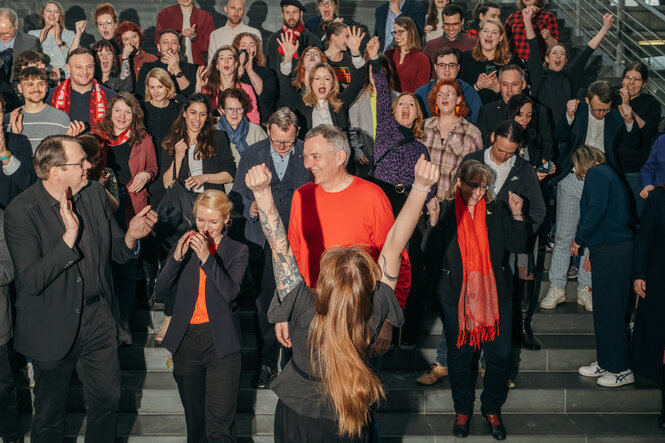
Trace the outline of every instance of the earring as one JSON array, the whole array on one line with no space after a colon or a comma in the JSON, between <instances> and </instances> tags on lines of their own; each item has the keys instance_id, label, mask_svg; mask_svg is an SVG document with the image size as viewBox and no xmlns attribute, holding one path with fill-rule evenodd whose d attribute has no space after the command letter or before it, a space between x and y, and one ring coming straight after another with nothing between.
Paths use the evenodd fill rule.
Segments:
<instances>
[{"instance_id":1,"label":"earring","mask_svg":"<svg viewBox=\"0 0 665 443\"><path fill-rule=\"evenodd\" d=\"M458 105L456 106L455 107L455 111L456 115L459 115L460 110L460 106Z\"/></svg>"},{"instance_id":2,"label":"earring","mask_svg":"<svg viewBox=\"0 0 665 443\"><path fill-rule=\"evenodd\" d=\"M435 105L434 112L435 115L438 115L439 113L439 109L437 105Z\"/></svg>"}]
</instances>

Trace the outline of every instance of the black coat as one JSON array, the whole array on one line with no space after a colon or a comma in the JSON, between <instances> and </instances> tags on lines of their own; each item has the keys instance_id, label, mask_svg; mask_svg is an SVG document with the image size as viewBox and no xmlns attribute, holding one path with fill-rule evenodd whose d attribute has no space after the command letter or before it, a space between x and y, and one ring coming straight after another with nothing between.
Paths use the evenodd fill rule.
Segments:
<instances>
[{"instance_id":1,"label":"black coat","mask_svg":"<svg viewBox=\"0 0 665 443\"><path fill-rule=\"evenodd\" d=\"M6 208L17 195L29 187L36 181L36 177L33 166L32 159L32 149L29 140L23 135L14 134L5 132L4 134L6 145L6 149L10 151L12 156L20 161L20 166L13 174L9 175L5 173L4 168L0 168L0 209Z\"/></svg>"},{"instance_id":2,"label":"black coat","mask_svg":"<svg viewBox=\"0 0 665 443\"><path fill-rule=\"evenodd\" d=\"M460 297L463 279L463 264L457 236L457 224L454 200L445 200L441 205L441 211L437 225L426 232L424 241L425 247L425 261L433 288L438 296L440 303L457 307ZM509 253L519 253L523 251L529 234L529 228L525 222L514 220L510 211L504 202L497 199L487 204L487 211L486 220L491 262L496 281L498 300L500 304L511 298L513 276L509 263Z\"/></svg>"},{"instance_id":3,"label":"black coat","mask_svg":"<svg viewBox=\"0 0 665 443\"><path fill-rule=\"evenodd\" d=\"M635 320L635 326L632 341L632 368L637 374L645 377L665 388L665 381L663 377L663 351L665 347L665 328L662 323L665 318L665 245L665 189L659 187L651 191L643 210L641 221L635 244L633 270L633 279L642 279L646 281L646 299L639 299Z\"/></svg>"},{"instance_id":4,"label":"black coat","mask_svg":"<svg viewBox=\"0 0 665 443\"><path fill-rule=\"evenodd\" d=\"M169 328L163 340L163 346L173 354L177 351L184 337L195 309L198 294L200 269L206 274L205 293L206 306L211 326L213 338L217 354L220 358L240 350L242 345L242 335L240 327L239 309L236 301L249 259L248 247L224 235L215 254L210 256L203 265L191 247L180 262L173 258L174 245L156 283L155 290L158 297L170 297L172 289L175 285L175 303Z\"/></svg>"},{"instance_id":5,"label":"black coat","mask_svg":"<svg viewBox=\"0 0 665 443\"><path fill-rule=\"evenodd\" d=\"M5 238L15 266L16 304L16 315L14 345L17 351L36 360L55 361L65 357L76 339L79 327L84 292L82 274L77 263L83 258L78 248L69 248L62 238L65 231L61 218L40 180L14 199L5 212ZM92 181L79 192L80 203L87 206L96 222L87 228L94 231L92 238L97 239L97 250L99 254L99 267L98 274L105 298L102 302L108 302L117 322L119 318L111 274L111 262L124 263L136 258L124 241L125 234L118 226L111 212L104 188L97 182Z\"/></svg>"}]
</instances>

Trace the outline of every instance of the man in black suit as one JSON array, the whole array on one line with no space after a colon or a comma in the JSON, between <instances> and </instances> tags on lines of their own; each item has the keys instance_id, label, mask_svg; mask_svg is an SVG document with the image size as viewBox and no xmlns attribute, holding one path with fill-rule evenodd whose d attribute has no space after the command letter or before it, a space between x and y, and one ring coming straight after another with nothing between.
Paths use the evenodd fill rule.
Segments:
<instances>
[{"instance_id":1,"label":"man in black suit","mask_svg":"<svg viewBox=\"0 0 665 443\"><path fill-rule=\"evenodd\" d=\"M380 51L383 52L391 47L393 40L392 34L394 22L397 17L410 17L415 23L421 38L424 30L426 11L424 7L416 0L390 0L376 9L375 14L375 27L374 36L379 36L380 46Z\"/></svg>"},{"instance_id":2,"label":"man in black suit","mask_svg":"<svg viewBox=\"0 0 665 443\"><path fill-rule=\"evenodd\" d=\"M490 135L498 124L506 119L507 104L512 96L523 93L526 86L525 72L522 68L514 64L510 64L500 69L499 75L499 82L501 95L501 99L488 103L480 108L477 125L481 132L485 146L491 145ZM552 157L553 142L552 129L546 108L539 104L535 104L534 115L536 129L542 140L542 159L549 161Z\"/></svg>"},{"instance_id":3,"label":"man in black suit","mask_svg":"<svg viewBox=\"0 0 665 443\"><path fill-rule=\"evenodd\" d=\"M0 83L5 82L13 81L13 65L18 54L24 51L31 50L35 50L41 53L41 45L38 38L24 33L18 30L18 18L16 12L8 8L0 8Z\"/></svg>"},{"instance_id":4,"label":"man in black suit","mask_svg":"<svg viewBox=\"0 0 665 443\"><path fill-rule=\"evenodd\" d=\"M68 394L74 369L82 383L87 412L86 442L113 442L115 438L116 418L121 389L116 326L119 316L111 279L111 260L122 263L136 258L139 252L138 240L149 233L158 216L147 206L129 222L127 233L123 233L114 221L104 189L98 182L89 182L86 176L91 165L76 138L68 136L50 136L43 140L35 152L34 161L38 181L12 201L5 213L5 236L16 272L16 316L14 346L16 350L32 359L35 373L34 406L35 411L31 431L31 442L63 441Z\"/></svg>"},{"instance_id":5,"label":"man in black suit","mask_svg":"<svg viewBox=\"0 0 665 443\"><path fill-rule=\"evenodd\" d=\"M297 139L298 129L298 117L287 108L279 108L268 120L267 130L269 137L249 147L240 160L235 177L244 177L251 167L262 164L267 164L273 174L271 186L277 208L282 215L285 228L288 229L289 217L292 197L297 188L310 181L310 172L305 168L302 157L304 145L303 141ZM252 266L254 283L258 295L256 301L260 338L262 342L260 366L253 383L256 387L265 388L277 371L277 364L280 346L276 338L274 327L268 322L267 314L275 289L271 249L262 231L258 216L258 209L253 193L246 185L243 179L235 180L231 194L239 194L243 202L237 209L242 212L246 220L245 229L245 238L260 248L262 255L252 259L256 266Z\"/></svg>"}]
</instances>

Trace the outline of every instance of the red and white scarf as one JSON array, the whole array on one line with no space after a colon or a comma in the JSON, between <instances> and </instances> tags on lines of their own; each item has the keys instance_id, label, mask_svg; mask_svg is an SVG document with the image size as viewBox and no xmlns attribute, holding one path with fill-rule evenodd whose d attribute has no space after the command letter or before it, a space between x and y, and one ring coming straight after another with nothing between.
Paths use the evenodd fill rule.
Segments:
<instances>
[{"instance_id":1,"label":"red and white scarf","mask_svg":"<svg viewBox=\"0 0 665 443\"><path fill-rule=\"evenodd\" d=\"M107 104L107 98L100 85L94 78L92 81L92 88L90 100L90 125L94 128L103 118ZM51 102L52 106L69 114L71 102L71 77L57 86L54 91Z\"/></svg>"},{"instance_id":2,"label":"red and white scarf","mask_svg":"<svg viewBox=\"0 0 665 443\"><path fill-rule=\"evenodd\" d=\"M298 39L302 32L304 31L305 27L301 20L295 28L290 28L283 23L282 28L282 32L286 35L292 35L292 42L295 43ZM278 47L278 51L283 57L284 52L281 46ZM293 54L293 59L298 59L298 54L297 52Z\"/></svg>"},{"instance_id":3,"label":"red and white scarf","mask_svg":"<svg viewBox=\"0 0 665 443\"><path fill-rule=\"evenodd\" d=\"M468 338L468 344L478 350L483 342L492 341L499 332L499 312L497 288L490 257L486 220L486 202L482 198L474 208L474 217L472 217L458 190L455 200L455 206L458 240L463 266L463 283L458 305L458 324L459 328L457 346L458 348L465 344Z\"/></svg>"},{"instance_id":4,"label":"red and white scarf","mask_svg":"<svg viewBox=\"0 0 665 443\"><path fill-rule=\"evenodd\" d=\"M129 140L131 134L129 127L124 130L117 136L109 136L106 134L99 131L93 131L98 135L99 135L107 146L118 146L125 143Z\"/></svg>"}]
</instances>

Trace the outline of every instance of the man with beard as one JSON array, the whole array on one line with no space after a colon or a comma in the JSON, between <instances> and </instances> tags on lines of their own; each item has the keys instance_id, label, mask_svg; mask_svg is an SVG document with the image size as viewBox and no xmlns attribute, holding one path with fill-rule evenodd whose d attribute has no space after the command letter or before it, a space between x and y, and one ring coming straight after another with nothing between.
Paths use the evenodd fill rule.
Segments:
<instances>
[{"instance_id":1,"label":"man with beard","mask_svg":"<svg viewBox=\"0 0 665 443\"><path fill-rule=\"evenodd\" d=\"M246 25L242 22L246 9L244 0L228 0L224 8L227 18L225 26L215 30L210 36L210 41L208 51L208 58L210 61L216 50L225 45L231 45L235 37L239 34L245 32L253 33L261 41L262 38L259 30L250 26Z\"/></svg>"},{"instance_id":2,"label":"man with beard","mask_svg":"<svg viewBox=\"0 0 665 443\"><path fill-rule=\"evenodd\" d=\"M144 63L140 70L135 87L135 94L141 97L145 96L145 80L148 73L154 68L158 67L166 70L171 76L176 88L176 93L188 96L195 92L196 80L197 66L185 61L180 61L179 56L180 51L179 32L173 29L164 29L159 33L157 47L160 57L158 61L148 63Z\"/></svg>"},{"instance_id":3,"label":"man with beard","mask_svg":"<svg viewBox=\"0 0 665 443\"><path fill-rule=\"evenodd\" d=\"M206 54L208 50L209 42L209 38L214 29L214 21L211 15L207 12L193 5L193 0L177 0L177 4L163 9L157 16L156 35L157 37L156 42L159 46L159 41L162 31L166 29L173 29L182 34L184 38L185 54L185 61L201 66L206 66Z\"/></svg>"},{"instance_id":4,"label":"man with beard","mask_svg":"<svg viewBox=\"0 0 665 443\"><path fill-rule=\"evenodd\" d=\"M299 59L302 52L309 46L315 46L322 49L322 45L320 39L306 28L302 22L302 15L305 10L304 6L297 0L281 0L280 4L282 13L283 21L282 28L271 35L267 41L266 54L268 65L275 72L279 72L279 66L282 62L283 52L278 42L279 35L284 34L291 37L294 42L297 40L299 44L296 54L293 57L295 63Z\"/></svg>"}]
</instances>

